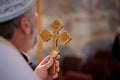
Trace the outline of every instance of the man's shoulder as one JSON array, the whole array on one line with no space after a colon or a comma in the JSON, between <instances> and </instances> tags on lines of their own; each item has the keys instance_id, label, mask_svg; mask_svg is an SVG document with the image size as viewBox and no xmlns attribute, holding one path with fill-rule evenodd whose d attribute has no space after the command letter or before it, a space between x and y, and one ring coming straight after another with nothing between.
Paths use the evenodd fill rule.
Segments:
<instances>
[{"instance_id":1,"label":"man's shoulder","mask_svg":"<svg viewBox=\"0 0 120 80\"><path fill-rule=\"evenodd\" d=\"M0 42L0 49L1 53L2 51L6 52L10 52L8 51L12 52L16 52L17 54L17 52L13 50L13 49L6 45Z\"/></svg>"},{"instance_id":2,"label":"man's shoulder","mask_svg":"<svg viewBox=\"0 0 120 80\"><path fill-rule=\"evenodd\" d=\"M20 53L15 50L12 48L2 43L0 43L0 54L1 52L0 57L4 57L9 58L14 57L14 58L19 56L20 58Z\"/></svg>"},{"instance_id":3,"label":"man's shoulder","mask_svg":"<svg viewBox=\"0 0 120 80\"><path fill-rule=\"evenodd\" d=\"M26 62L21 55L21 54L9 47L1 43L0 44L0 78L3 80L38 80L36 76L33 72L32 70Z\"/></svg>"}]
</instances>

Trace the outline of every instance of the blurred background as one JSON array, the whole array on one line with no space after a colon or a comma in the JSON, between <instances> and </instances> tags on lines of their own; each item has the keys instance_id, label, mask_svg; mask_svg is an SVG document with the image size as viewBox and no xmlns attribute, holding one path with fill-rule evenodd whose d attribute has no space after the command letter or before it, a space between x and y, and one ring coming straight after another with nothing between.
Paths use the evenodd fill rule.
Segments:
<instances>
[{"instance_id":1,"label":"blurred background","mask_svg":"<svg viewBox=\"0 0 120 80\"><path fill-rule=\"evenodd\" d=\"M120 80L120 79L116 79L117 73L116 71L119 71L118 61L115 58L112 51L114 42L117 35L120 31L120 0L42 0L42 28L50 30L52 34L52 31L50 25L53 20L57 18L58 19L62 22L64 27L63 28L60 32L60 33L65 30L66 31L71 35L72 39L70 42L65 45L59 44L58 46L60 50L61 59L60 60L60 67L61 69L58 80L108 80ZM33 64L34 65L38 65L37 56L37 50L38 50L37 46L28 53ZM51 41L47 42L49 43L43 43L43 58L48 55L47 51L50 47Z\"/></svg>"}]
</instances>

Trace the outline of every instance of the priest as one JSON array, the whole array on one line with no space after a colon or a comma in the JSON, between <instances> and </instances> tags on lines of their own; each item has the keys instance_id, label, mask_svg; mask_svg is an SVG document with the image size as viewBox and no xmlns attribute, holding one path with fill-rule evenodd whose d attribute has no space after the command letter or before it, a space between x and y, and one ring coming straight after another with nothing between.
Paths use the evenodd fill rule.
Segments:
<instances>
[{"instance_id":1,"label":"priest","mask_svg":"<svg viewBox=\"0 0 120 80\"><path fill-rule=\"evenodd\" d=\"M32 48L33 48L37 41L37 15L36 4L36 0L0 0L0 80L52 80L58 76L58 73L57 73L53 76L49 75L48 73L48 69L52 66L54 61L53 60L50 56L48 56L45 58L43 60L35 69L35 71L32 70L28 64L29 61L28 60L26 56L26 53ZM59 72L59 62L56 61L56 72ZM59 58L59 56L56 57Z\"/></svg>"}]
</instances>

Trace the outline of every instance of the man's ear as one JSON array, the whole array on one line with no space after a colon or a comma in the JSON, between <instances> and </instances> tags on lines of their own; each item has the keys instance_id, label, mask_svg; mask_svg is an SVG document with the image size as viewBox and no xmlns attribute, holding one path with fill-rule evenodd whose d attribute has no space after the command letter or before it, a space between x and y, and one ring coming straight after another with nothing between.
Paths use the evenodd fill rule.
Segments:
<instances>
[{"instance_id":1,"label":"man's ear","mask_svg":"<svg viewBox=\"0 0 120 80\"><path fill-rule=\"evenodd\" d=\"M31 33L31 29L30 22L28 19L23 17L23 19L22 17L20 23L21 27L20 27L23 33L26 34L30 34Z\"/></svg>"}]
</instances>

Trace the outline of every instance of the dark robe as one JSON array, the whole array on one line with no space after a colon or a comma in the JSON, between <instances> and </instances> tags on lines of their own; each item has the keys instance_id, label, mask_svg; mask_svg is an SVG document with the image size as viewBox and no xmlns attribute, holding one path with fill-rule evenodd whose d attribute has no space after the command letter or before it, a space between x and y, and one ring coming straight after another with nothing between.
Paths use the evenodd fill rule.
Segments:
<instances>
[{"instance_id":1,"label":"dark robe","mask_svg":"<svg viewBox=\"0 0 120 80\"><path fill-rule=\"evenodd\" d=\"M33 62L30 62L27 56L23 53L21 53L26 62L28 63L30 67L34 70L36 66L31 63Z\"/></svg>"}]
</instances>

